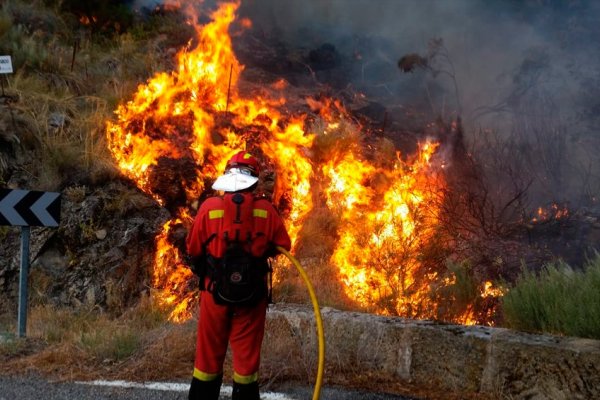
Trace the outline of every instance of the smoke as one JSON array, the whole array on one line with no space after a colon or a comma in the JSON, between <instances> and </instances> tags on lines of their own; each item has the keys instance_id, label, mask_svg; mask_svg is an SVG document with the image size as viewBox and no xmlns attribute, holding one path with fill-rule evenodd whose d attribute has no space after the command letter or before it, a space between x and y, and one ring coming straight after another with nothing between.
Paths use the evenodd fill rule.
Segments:
<instances>
[{"instance_id":1,"label":"smoke","mask_svg":"<svg viewBox=\"0 0 600 400\"><path fill-rule=\"evenodd\" d=\"M594 202L600 188L600 165L598 155L589 147L600 148L597 132L600 119L600 68L600 28L597 22L600 15L600 4L592 1L514 0L491 2L464 0L376 0L246 0L239 11L253 21L255 28L293 48L318 49L325 44L333 45L346 68L335 72L347 74L348 84L378 100L393 112L413 107L426 112L433 118L440 116L446 119L461 115L471 145L490 144L490 133L494 146L513 146L506 156L515 160L503 160L513 169L518 168L532 180L533 201L567 201L578 204ZM417 68L411 73L403 73L397 66L402 55L416 53L430 60L430 69Z\"/></svg>"},{"instance_id":2,"label":"smoke","mask_svg":"<svg viewBox=\"0 0 600 400\"><path fill-rule=\"evenodd\" d=\"M134 0L133 3L132 7L134 10L138 10L146 8L147 9L151 9L155 7L160 4L164 4L165 2L161 0Z\"/></svg>"},{"instance_id":3,"label":"smoke","mask_svg":"<svg viewBox=\"0 0 600 400\"><path fill-rule=\"evenodd\" d=\"M242 4L241 13L247 15L257 26L291 44L313 48L325 43L331 43L345 56L351 59L353 51L364 52L361 63L367 67L367 78L375 82L397 85L394 89L401 89L403 83L415 80L415 75L403 76L395 65L403 54L415 52L426 53L428 42L435 38L441 38L453 66L465 117L478 107L496 104L515 89L513 80L529 59L541 56L549 57L541 81L552 94L564 96L572 93L578 83L569 75L575 61L581 66L589 64L590 56L599 44L592 41L586 44L581 41L585 30L593 27L574 27L587 12L598 15L598 6L590 4L571 10L563 2L535 1L476 2L465 0L442 1L352 0L288 0L283 2L275 0L247 0ZM455 102L453 85L448 84L451 76L439 76L439 84L446 88L448 100ZM373 66L378 63L394 67L394 72L370 71L369 65ZM394 95L410 98L415 94L398 91ZM452 67L447 63L438 67L448 70ZM355 76L354 81L358 82L362 77ZM541 4L534 8L530 4Z\"/></svg>"}]
</instances>

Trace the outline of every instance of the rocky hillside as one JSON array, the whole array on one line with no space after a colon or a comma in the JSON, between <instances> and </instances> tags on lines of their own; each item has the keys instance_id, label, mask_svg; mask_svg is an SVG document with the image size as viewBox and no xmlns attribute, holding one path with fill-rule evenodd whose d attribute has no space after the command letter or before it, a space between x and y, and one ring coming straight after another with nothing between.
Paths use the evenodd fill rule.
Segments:
<instances>
[{"instance_id":1,"label":"rocky hillside","mask_svg":"<svg viewBox=\"0 0 600 400\"><path fill-rule=\"evenodd\" d=\"M106 143L106 121L114 118L116 106L130 100L138 85L157 73L174 69L176 52L197 40L194 29L185 23L186 17L182 11L165 6L133 9L131 2L122 2L118 9L98 9L98 15L72 1L4 1L0 14L0 53L12 55L14 73L2 76L3 91L0 103L0 187L61 192L62 196L61 227L31 229L31 301L69 306L92 305L118 314L150 290L156 236L173 211L141 191L118 171ZM369 57L370 74L437 73L430 64L437 53L444 50L443 41L433 41L433 54L400 58L399 65L376 57L386 47L373 38L359 37L357 50L352 52L325 36L308 47L295 46L280 37L259 27L235 36L234 47L237 57L246 67L239 83L241 93L261 93L282 79L288 84L286 114L303 113L312 119L316 113L305 100L306 96L338 98L352 114L353 122L367 133L361 143L374 160L385 153L411 154L420 139L432 136L439 139L451 163L448 169L449 185L439 236L445 238L429 249L430 271L453 273L441 266L448 259L471 262L470 276L475 283L515 279L523 263L534 268L559 255L578 266L600 243L600 210L589 207L533 219L527 204L527 179L515 178L504 186L489 177L498 172L498 165L488 160L501 160L506 148L486 149L489 153L473 154L468 146L459 114L445 119L441 113L427 112L426 93L410 85L414 102L399 105L388 87L366 78L359 87L353 77L365 71L365 57ZM0 226L0 291L9 294L0 300L1 311L15 311L19 265L19 228ZM300 249L309 261L315 258L316 252L306 245ZM164 173L165 191L177 184ZM441 291L436 294L442 302L454 296ZM312 246L321 246L332 238L313 241ZM177 177L176 168L164 168ZM319 157L319 148L314 148L314 158ZM480 304L484 314L487 304Z\"/></svg>"},{"instance_id":2,"label":"rocky hillside","mask_svg":"<svg viewBox=\"0 0 600 400\"><path fill-rule=\"evenodd\" d=\"M181 15L158 8L154 10L119 9L121 13L115 14L113 9L101 10L100 19L90 24L78 2L3 1L0 13L0 54L11 55L14 73L1 76L3 90L0 102L0 187L60 192L62 196L60 228L31 228L31 300L74 306L83 304L99 305L119 313L148 289L155 235L169 213L118 173L106 147L104 125L119 102L125 101L137 84L153 74L156 69L167 68L175 49L191 38L191 32L179 27ZM0 226L0 290L9 295L1 297L2 309L14 312L20 260L20 228Z\"/></svg>"}]
</instances>

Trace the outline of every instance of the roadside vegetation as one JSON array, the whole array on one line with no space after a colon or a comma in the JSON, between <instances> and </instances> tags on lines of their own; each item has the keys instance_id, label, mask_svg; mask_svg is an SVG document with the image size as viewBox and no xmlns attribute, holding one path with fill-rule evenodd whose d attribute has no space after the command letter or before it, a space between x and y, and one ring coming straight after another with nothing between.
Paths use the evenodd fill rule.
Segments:
<instances>
[{"instance_id":1,"label":"roadside vegetation","mask_svg":"<svg viewBox=\"0 0 600 400\"><path fill-rule=\"evenodd\" d=\"M0 124L4 128L0 138L3 144L0 153L0 176L6 175L8 152L18 146L37 155L37 162L22 165L32 186L45 190L58 190L74 182L100 183L115 177L116 173L105 140L105 121L110 118L117 104L133 92L139 84L159 70L165 70L171 60L164 52L173 46L183 46L192 34L180 25L176 14L156 15L149 13L133 28L125 32L127 25L121 19L129 21L134 18L134 13L119 6L118 13L106 8L103 1L83 6L81 2L6 0L0 10L0 52L4 55L11 55L14 73L2 75L5 96ZM97 11L99 16L97 21L89 24L87 14ZM113 4L126 2L109 2Z\"/></svg>"},{"instance_id":2,"label":"roadside vegetation","mask_svg":"<svg viewBox=\"0 0 600 400\"><path fill-rule=\"evenodd\" d=\"M5 0L0 9L0 54L12 54L14 74L1 77L6 95L1 105L0 128L0 186L4 186L7 170L15 168L39 190L61 190L72 196L86 196L78 190L84 186L98 184L119 176L106 147L105 124L119 102L130 97L138 85L156 72L170 68L174 51L187 43L193 34L175 12L149 13L133 25L132 20L140 17L121 7L92 14L77 1ZM167 320L168 310L157 309L148 298L140 298L138 306L119 314L110 314L98 308L60 309L44 301L34 302L29 316L28 339L0 341L0 373L32 369L70 379L86 379L98 376L101 370L103 378L159 379L168 376L188 379L194 355L195 323L193 319L183 324L173 324ZM539 273L525 269L515 283L507 283L502 312L506 326L523 331L577 336L600 339L600 256L596 255L581 272L561 263L547 265ZM468 264L449 263L448 276L455 284L433 292L439 301L457 298L460 310L449 310L457 314L469 304L478 301L477 282ZM348 301L333 283L332 270L311 268L309 274L328 306L348 307ZM317 264L321 262L332 239L321 232L335 232L335 221L326 215L305 228L322 233L303 250ZM279 288L278 299L301 300L304 296L304 286L296 277ZM15 332L15 320L3 315L0 319L0 332ZM8 166L8 160L13 153L34 154L29 160L21 159L17 167ZM267 379L279 379L276 360L267 360ZM431 248L431 258L439 256L438 248ZM125 206L117 205L115 211L124 213ZM0 240L7 229L0 226ZM101 8L102 2L89 2Z\"/></svg>"},{"instance_id":3,"label":"roadside vegetation","mask_svg":"<svg viewBox=\"0 0 600 400\"><path fill-rule=\"evenodd\" d=\"M164 311L157 309L149 299L142 299L138 305L117 317L111 316L95 308L66 309L45 305L33 306L28 317L27 338L17 340L13 338L0 345L0 373L29 370L33 367L35 371L62 379L119 379L142 380L188 378L193 364L195 344L195 325L192 320L185 324L173 324L168 321ZM14 322L5 326L15 329Z\"/></svg>"},{"instance_id":4,"label":"roadside vegetation","mask_svg":"<svg viewBox=\"0 0 600 400\"><path fill-rule=\"evenodd\" d=\"M600 339L600 254L596 254L581 271L575 271L567 264L558 262L547 265L538 274L525 270L514 285L503 298L503 309L506 325L511 328L524 331Z\"/></svg>"}]
</instances>

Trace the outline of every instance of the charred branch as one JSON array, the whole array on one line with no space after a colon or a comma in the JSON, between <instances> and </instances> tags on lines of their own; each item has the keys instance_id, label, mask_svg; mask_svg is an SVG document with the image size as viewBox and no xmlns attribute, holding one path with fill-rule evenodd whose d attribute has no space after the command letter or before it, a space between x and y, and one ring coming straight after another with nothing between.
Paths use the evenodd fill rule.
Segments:
<instances>
[{"instance_id":1,"label":"charred branch","mask_svg":"<svg viewBox=\"0 0 600 400\"><path fill-rule=\"evenodd\" d=\"M185 188L193 185L199 172L198 167L192 159L188 158L182 158L178 159L166 157L161 157L155 166L151 167L148 179L150 187L152 188L153 193L163 200L165 206L168 210L172 211L191 202L187 197Z\"/></svg>"}]
</instances>

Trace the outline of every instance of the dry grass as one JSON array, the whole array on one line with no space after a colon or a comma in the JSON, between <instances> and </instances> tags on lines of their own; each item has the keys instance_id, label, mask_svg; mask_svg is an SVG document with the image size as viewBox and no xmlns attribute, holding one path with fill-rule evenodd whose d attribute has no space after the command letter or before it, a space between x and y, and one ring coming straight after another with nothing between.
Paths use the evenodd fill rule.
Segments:
<instances>
[{"instance_id":1,"label":"dry grass","mask_svg":"<svg viewBox=\"0 0 600 400\"><path fill-rule=\"evenodd\" d=\"M97 309L78 310L64 309L43 305L33 307L28 316L27 338L10 341L0 345L1 372L6 374L16 371L34 370L57 379L71 380L76 379L116 378L137 380L168 379L183 377L189 375L193 364L195 341L195 327L193 322L179 325L167 322L165 313L158 309L148 300L142 300L139 305L118 318L111 318L106 314Z\"/></svg>"},{"instance_id":2,"label":"dry grass","mask_svg":"<svg viewBox=\"0 0 600 400\"><path fill-rule=\"evenodd\" d=\"M76 182L83 177L74 176L75 173L88 177L92 182L99 179L103 174L116 176L111 157L105 142L104 123L110 116L110 111L106 102L101 96L77 95L67 88L55 89L49 88L47 80L38 76L24 76L19 74L11 83L10 89L20 100L13 108L19 124L19 132L28 132L34 139L21 138L22 144L35 149L40 155L40 163L32 166L31 174L37 177L40 184L40 189L53 190L60 188L65 183Z\"/></svg>"},{"instance_id":3,"label":"dry grass","mask_svg":"<svg viewBox=\"0 0 600 400\"><path fill-rule=\"evenodd\" d=\"M18 143L13 146L38 154L30 165L25 166L26 172L35 179L34 188L42 190L59 190L72 184L86 182L98 184L116 177L117 173L105 141L105 122L113 117L112 112L122 99L130 97L138 85L157 71L165 69L171 57L165 57L165 48L168 36L155 32L152 36L142 29L137 36L126 34L112 38L92 36L72 27L73 21L65 14L60 14L37 1L29 2L10 0L0 5L0 50L4 54L11 54L14 72L5 83L6 94L17 100L11 106L11 116L3 109L1 121L8 128L0 131L17 132ZM174 21L166 21L160 26L164 29L182 30ZM0 171L5 169L6 155L0 152Z\"/></svg>"}]
</instances>

